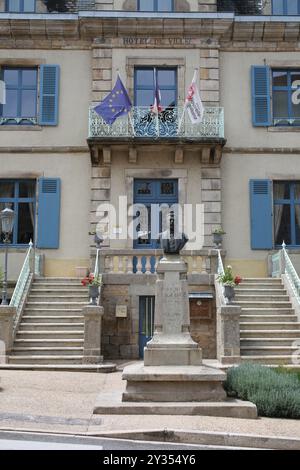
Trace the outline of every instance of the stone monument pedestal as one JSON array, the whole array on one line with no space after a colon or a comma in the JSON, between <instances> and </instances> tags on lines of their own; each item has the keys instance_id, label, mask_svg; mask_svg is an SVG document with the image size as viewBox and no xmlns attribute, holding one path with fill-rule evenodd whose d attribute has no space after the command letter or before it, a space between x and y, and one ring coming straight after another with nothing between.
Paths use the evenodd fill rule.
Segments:
<instances>
[{"instance_id":1,"label":"stone monument pedestal","mask_svg":"<svg viewBox=\"0 0 300 470\"><path fill-rule=\"evenodd\" d=\"M147 345L144 351L144 363L125 367L122 378L128 382L121 401L132 402L197 402L204 401L216 402L224 400L227 396L221 384L226 378L226 374L219 370L202 365L202 351L198 344L193 341L190 335L190 325L189 302L187 275L187 265L179 255L168 255L159 262L157 269L158 278L156 285L155 329L153 338Z\"/></svg>"}]
</instances>

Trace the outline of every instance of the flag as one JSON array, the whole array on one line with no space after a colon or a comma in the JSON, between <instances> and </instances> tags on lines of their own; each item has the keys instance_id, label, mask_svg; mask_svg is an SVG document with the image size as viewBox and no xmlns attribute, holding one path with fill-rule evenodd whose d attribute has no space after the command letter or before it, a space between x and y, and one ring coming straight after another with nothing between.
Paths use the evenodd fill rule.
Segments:
<instances>
[{"instance_id":1,"label":"flag","mask_svg":"<svg viewBox=\"0 0 300 470\"><path fill-rule=\"evenodd\" d=\"M197 70L195 70L193 78L190 86L188 92L185 103L185 107L188 112L189 117L193 125L194 124L198 124L202 122L204 112L204 108L201 100L198 88L196 83L197 77Z\"/></svg>"},{"instance_id":2,"label":"flag","mask_svg":"<svg viewBox=\"0 0 300 470\"><path fill-rule=\"evenodd\" d=\"M127 91L123 84L119 74L115 85L113 89L100 104L95 107L94 109L97 114L102 117L104 121L108 124L112 125L116 119L129 113L131 109L132 104Z\"/></svg>"},{"instance_id":3,"label":"flag","mask_svg":"<svg viewBox=\"0 0 300 470\"><path fill-rule=\"evenodd\" d=\"M151 110L153 113L158 115L163 109L163 108L161 105L161 93L158 84L156 75L156 71L154 68L154 77L155 89L155 93L154 104L151 106Z\"/></svg>"}]
</instances>

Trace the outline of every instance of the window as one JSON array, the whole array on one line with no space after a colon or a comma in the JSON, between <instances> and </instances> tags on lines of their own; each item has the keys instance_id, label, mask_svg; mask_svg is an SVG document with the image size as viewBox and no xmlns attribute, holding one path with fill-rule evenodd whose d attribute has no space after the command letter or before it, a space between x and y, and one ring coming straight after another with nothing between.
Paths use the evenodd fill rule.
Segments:
<instances>
[{"instance_id":1,"label":"window","mask_svg":"<svg viewBox=\"0 0 300 470\"><path fill-rule=\"evenodd\" d=\"M282 245L283 241L290 246L300 246L300 182L274 182L273 187L274 209L274 231L275 245Z\"/></svg>"},{"instance_id":2,"label":"window","mask_svg":"<svg viewBox=\"0 0 300 470\"><path fill-rule=\"evenodd\" d=\"M18 12L22 13L26 13L35 12L35 6L36 0L6 0L6 11L12 13Z\"/></svg>"},{"instance_id":3,"label":"window","mask_svg":"<svg viewBox=\"0 0 300 470\"><path fill-rule=\"evenodd\" d=\"M37 68L2 68L2 74L6 89L6 103L2 107L2 117L6 122L8 124L17 122L21 124L31 124L36 123L37 113Z\"/></svg>"},{"instance_id":4,"label":"window","mask_svg":"<svg viewBox=\"0 0 300 470\"><path fill-rule=\"evenodd\" d=\"M157 84L161 94L161 105L164 107L172 107L176 106L177 100L177 68L161 68L153 67L151 68L135 68L135 105L149 107L154 103L155 83Z\"/></svg>"},{"instance_id":5,"label":"window","mask_svg":"<svg viewBox=\"0 0 300 470\"><path fill-rule=\"evenodd\" d=\"M174 0L138 0L138 11L147 11L147 12L151 11L166 12L170 12L174 11Z\"/></svg>"},{"instance_id":6,"label":"window","mask_svg":"<svg viewBox=\"0 0 300 470\"><path fill-rule=\"evenodd\" d=\"M272 78L273 94L272 98L273 106L273 120L275 125L289 125L300 126L300 69L298 70L272 70Z\"/></svg>"},{"instance_id":7,"label":"window","mask_svg":"<svg viewBox=\"0 0 300 470\"><path fill-rule=\"evenodd\" d=\"M32 68L3 66L0 70L0 79L4 81L6 92L6 103L0 106L0 125L30 125L37 124L50 126L54 126L58 124L58 105L59 83L59 65L40 65L42 66Z\"/></svg>"},{"instance_id":8,"label":"window","mask_svg":"<svg viewBox=\"0 0 300 470\"><path fill-rule=\"evenodd\" d=\"M300 69L272 69L267 66L252 66L252 118L254 126L300 126Z\"/></svg>"},{"instance_id":9,"label":"window","mask_svg":"<svg viewBox=\"0 0 300 470\"><path fill-rule=\"evenodd\" d=\"M300 14L300 1L298 0L272 0L272 11L273 15L296 15Z\"/></svg>"},{"instance_id":10,"label":"window","mask_svg":"<svg viewBox=\"0 0 300 470\"><path fill-rule=\"evenodd\" d=\"M0 180L0 211L7 207L14 210L15 214L14 227L10 242L14 245L21 245L28 244L30 240L34 241L35 212L36 195L36 184L35 180ZM3 242L3 235L1 235L0 244Z\"/></svg>"}]
</instances>

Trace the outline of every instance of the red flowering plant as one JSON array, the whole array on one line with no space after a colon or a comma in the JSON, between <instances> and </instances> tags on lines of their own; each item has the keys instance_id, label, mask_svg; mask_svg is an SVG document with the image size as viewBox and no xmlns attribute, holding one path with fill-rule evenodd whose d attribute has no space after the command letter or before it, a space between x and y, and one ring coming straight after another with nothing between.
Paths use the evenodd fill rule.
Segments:
<instances>
[{"instance_id":1,"label":"red flowering plant","mask_svg":"<svg viewBox=\"0 0 300 470\"><path fill-rule=\"evenodd\" d=\"M227 266L224 270L224 274L220 274L217 279L221 283L225 286L227 286L234 287L238 285L242 282L242 278L239 276L234 277L233 275L232 268L231 266Z\"/></svg>"},{"instance_id":2,"label":"red flowering plant","mask_svg":"<svg viewBox=\"0 0 300 470\"><path fill-rule=\"evenodd\" d=\"M93 275L95 274L89 273L86 277L81 280L81 284L86 287L87 286L101 286L102 282L101 276L100 275L96 276Z\"/></svg>"}]
</instances>

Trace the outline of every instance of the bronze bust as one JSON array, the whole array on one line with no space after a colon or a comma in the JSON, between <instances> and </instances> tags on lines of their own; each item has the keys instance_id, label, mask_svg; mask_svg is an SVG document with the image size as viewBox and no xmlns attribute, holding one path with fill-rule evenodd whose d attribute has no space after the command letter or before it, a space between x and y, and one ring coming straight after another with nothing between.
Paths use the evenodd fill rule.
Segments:
<instances>
[{"instance_id":1,"label":"bronze bust","mask_svg":"<svg viewBox=\"0 0 300 470\"><path fill-rule=\"evenodd\" d=\"M159 234L159 240L160 246L164 253L165 254L174 254L178 255L187 243L189 239L184 233L176 233L175 237L175 221L174 212L170 212L169 217L169 229Z\"/></svg>"}]
</instances>

